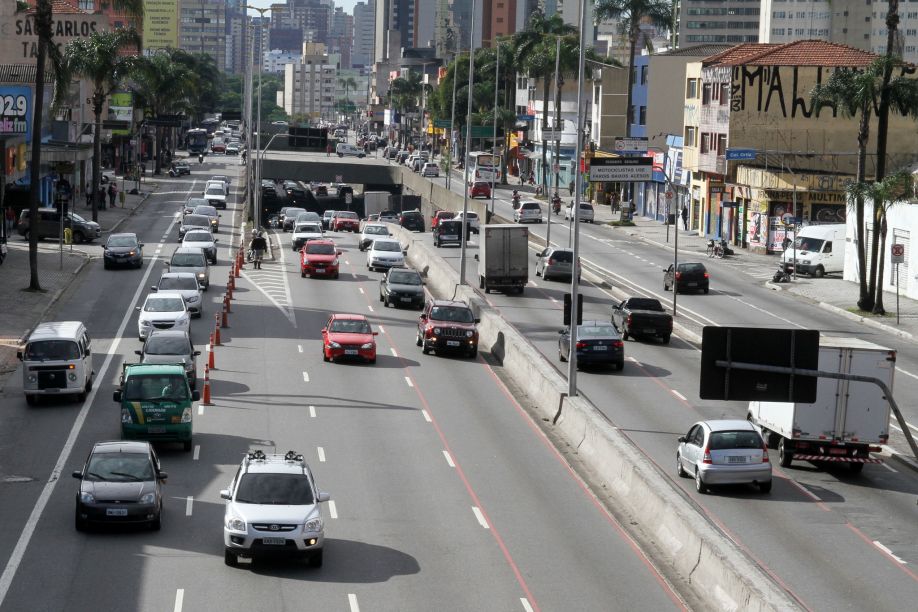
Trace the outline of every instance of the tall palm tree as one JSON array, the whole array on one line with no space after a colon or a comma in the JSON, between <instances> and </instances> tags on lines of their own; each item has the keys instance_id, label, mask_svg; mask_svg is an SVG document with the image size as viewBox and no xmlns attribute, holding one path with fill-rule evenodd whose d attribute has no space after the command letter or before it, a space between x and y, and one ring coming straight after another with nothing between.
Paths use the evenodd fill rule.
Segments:
<instances>
[{"instance_id":1,"label":"tall palm tree","mask_svg":"<svg viewBox=\"0 0 918 612\"><path fill-rule=\"evenodd\" d=\"M506 38L498 41L492 48L494 52L487 55L482 63L481 74L491 86L489 100L494 100L494 87L498 91L497 101L499 106L488 111L484 123L493 125L494 117L496 112L498 128L503 128L505 133L503 151L501 159L501 183L507 185L507 170L509 154L509 140L511 131L517 121L516 117L514 99L515 91L516 67L513 43L511 38ZM497 53L499 49L499 58Z\"/></svg>"},{"instance_id":2,"label":"tall palm tree","mask_svg":"<svg viewBox=\"0 0 918 612\"><path fill-rule=\"evenodd\" d=\"M650 25L658 29L672 30L675 22L672 0L597 0L594 15L596 24L607 19L619 19L619 29L622 34L627 36L629 43L629 59L628 72L629 76L626 136L631 137L631 126L633 114L633 91L630 85L634 76L634 62L638 44L649 45L650 41L645 32L641 29L641 25Z\"/></svg>"},{"instance_id":3,"label":"tall palm tree","mask_svg":"<svg viewBox=\"0 0 918 612\"><path fill-rule=\"evenodd\" d=\"M339 85L343 85L345 89L344 99L346 102L350 102L349 97L349 89L353 87L356 91L357 84L356 80L350 76L337 78Z\"/></svg>"},{"instance_id":4,"label":"tall palm tree","mask_svg":"<svg viewBox=\"0 0 918 612\"><path fill-rule=\"evenodd\" d=\"M519 68L526 71L530 76L542 80L543 94L542 133L544 134L548 127L549 95L552 79L554 75L556 36L577 36L579 31L575 26L565 23L559 13L548 17L540 10L535 10L530 18L527 28L514 36L514 61ZM542 144L542 167L547 168L547 142L543 137ZM546 173L543 177L543 183L547 190Z\"/></svg>"},{"instance_id":5,"label":"tall palm tree","mask_svg":"<svg viewBox=\"0 0 918 612\"><path fill-rule=\"evenodd\" d=\"M389 94L393 104L394 108L404 114L416 110L419 106L419 99L425 89L420 74L410 71L406 77L399 77L393 80L390 84ZM402 135L400 130L399 141L401 145L402 140Z\"/></svg>"},{"instance_id":6,"label":"tall palm tree","mask_svg":"<svg viewBox=\"0 0 918 612\"><path fill-rule=\"evenodd\" d=\"M63 55L62 70L58 71L56 90L58 96L65 94L72 79L84 78L92 82L92 94L91 98L94 120L92 178L93 191L92 208L92 221L98 221L99 186L101 181L102 114L105 103L111 93L120 86L135 64L135 57L120 55L121 51L128 48L139 46L140 38L135 30L118 29L113 31L96 32L85 38L77 38L68 43Z\"/></svg>"}]
</instances>

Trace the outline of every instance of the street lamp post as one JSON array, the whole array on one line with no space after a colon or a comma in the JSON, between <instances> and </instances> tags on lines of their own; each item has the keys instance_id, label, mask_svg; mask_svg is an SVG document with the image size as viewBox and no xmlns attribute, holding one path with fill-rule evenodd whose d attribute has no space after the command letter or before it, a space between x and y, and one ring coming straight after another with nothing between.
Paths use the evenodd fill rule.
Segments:
<instances>
[{"instance_id":1,"label":"street lamp post","mask_svg":"<svg viewBox=\"0 0 918 612\"><path fill-rule=\"evenodd\" d=\"M260 145L261 131L261 120L262 78L263 68L261 62L261 58L259 58L259 63L257 109L257 113L256 154L260 155L256 169L255 185L256 203L256 208L253 223L256 228L261 227L261 220L262 198L260 184L261 186L261 159L263 155ZM262 8L249 5L245 5L246 8L257 11L261 18L259 25L260 29L260 40L263 47L264 41L264 14L271 11L271 8Z\"/></svg>"},{"instance_id":2,"label":"street lamp post","mask_svg":"<svg viewBox=\"0 0 918 612\"><path fill-rule=\"evenodd\" d=\"M557 192L559 165L560 143L559 122L560 113L556 113L553 129L553 138L556 137L553 170L555 174L555 188ZM554 104L557 110L558 105L557 100L559 88L559 78L561 39L558 35L556 43L555 82L554 93ZM553 205L553 197L546 188L546 194L549 204L547 215L546 238L546 245L550 247L551 223L551 217Z\"/></svg>"},{"instance_id":3,"label":"street lamp post","mask_svg":"<svg viewBox=\"0 0 918 612\"><path fill-rule=\"evenodd\" d=\"M449 138L447 143L449 155L446 171L447 175L446 180L446 187L448 191L451 186L451 167L453 162L452 157L452 141L454 133L455 123L455 110L458 70L458 55L454 66L453 85L452 97L451 118L449 130Z\"/></svg>"},{"instance_id":4,"label":"street lamp post","mask_svg":"<svg viewBox=\"0 0 918 612\"><path fill-rule=\"evenodd\" d=\"M464 171L463 190L463 207L461 237L460 268L460 285L466 284L466 263L468 215L468 174L469 170L468 157L468 151L471 134L471 120L473 100L474 68L474 21L470 29L470 39L469 78L467 102L466 134L463 164ZM475 15L476 7L476 0L472 0L471 15Z\"/></svg>"},{"instance_id":5,"label":"street lamp post","mask_svg":"<svg viewBox=\"0 0 918 612\"><path fill-rule=\"evenodd\" d=\"M496 48L495 85L494 108L492 144L493 145L492 154L496 153L497 145L498 104L498 94L500 89L499 85L500 55L500 45L499 40L495 38L493 42ZM497 179L496 177L491 190L491 197L490 214L494 215L495 199L495 195L497 184ZM498 162L497 167L499 172L501 164Z\"/></svg>"}]
</instances>

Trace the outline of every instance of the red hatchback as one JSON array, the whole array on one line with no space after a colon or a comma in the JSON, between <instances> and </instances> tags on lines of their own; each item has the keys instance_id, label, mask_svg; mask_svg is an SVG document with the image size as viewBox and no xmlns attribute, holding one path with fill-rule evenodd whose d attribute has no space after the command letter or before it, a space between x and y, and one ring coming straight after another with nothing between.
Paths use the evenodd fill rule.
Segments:
<instances>
[{"instance_id":1,"label":"red hatchback","mask_svg":"<svg viewBox=\"0 0 918 612\"><path fill-rule=\"evenodd\" d=\"M375 337L379 332L373 332L369 323L365 316L356 314L332 314L322 330L323 349L323 361L334 361L338 359L359 359L364 360L372 364L376 362L376 346Z\"/></svg>"},{"instance_id":2,"label":"red hatchback","mask_svg":"<svg viewBox=\"0 0 918 612\"><path fill-rule=\"evenodd\" d=\"M333 218L331 224L331 229L334 231L344 231L359 232L360 219L355 212L342 211L338 211Z\"/></svg>"},{"instance_id":3,"label":"red hatchback","mask_svg":"<svg viewBox=\"0 0 918 612\"><path fill-rule=\"evenodd\" d=\"M476 181L471 185L470 190L469 197L473 198L478 197L491 198L491 187L488 182Z\"/></svg>"},{"instance_id":4,"label":"red hatchback","mask_svg":"<svg viewBox=\"0 0 918 612\"><path fill-rule=\"evenodd\" d=\"M334 241L322 239L318 240L309 240L300 252L301 256L300 266L301 270L301 277L312 276L324 276L338 278L339 274L339 262L338 257L342 252L336 248Z\"/></svg>"}]
</instances>

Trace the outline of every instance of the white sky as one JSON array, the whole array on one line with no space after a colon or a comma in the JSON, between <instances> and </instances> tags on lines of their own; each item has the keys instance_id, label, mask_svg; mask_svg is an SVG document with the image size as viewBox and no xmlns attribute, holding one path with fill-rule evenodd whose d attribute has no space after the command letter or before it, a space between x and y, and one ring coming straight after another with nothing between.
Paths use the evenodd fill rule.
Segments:
<instances>
[{"instance_id":1,"label":"white sky","mask_svg":"<svg viewBox=\"0 0 918 612\"><path fill-rule=\"evenodd\" d=\"M359 0L335 0L334 4L343 8L349 14L353 15L353 8ZM263 8L270 7L271 4L279 3L283 3L283 0L249 0L245 3ZM257 17L257 13L253 11L248 12Z\"/></svg>"}]
</instances>

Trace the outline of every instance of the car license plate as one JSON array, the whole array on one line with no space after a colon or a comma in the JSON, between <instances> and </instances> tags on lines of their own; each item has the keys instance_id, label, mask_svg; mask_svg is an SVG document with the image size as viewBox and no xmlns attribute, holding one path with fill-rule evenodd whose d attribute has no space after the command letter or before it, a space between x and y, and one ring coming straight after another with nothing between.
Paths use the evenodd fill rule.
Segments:
<instances>
[{"instance_id":1,"label":"car license plate","mask_svg":"<svg viewBox=\"0 0 918 612\"><path fill-rule=\"evenodd\" d=\"M460 342L455 340L448 340L445 345L452 347L456 347L460 346Z\"/></svg>"},{"instance_id":2,"label":"car license plate","mask_svg":"<svg viewBox=\"0 0 918 612\"><path fill-rule=\"evenodd\" d=\"M325 272L325 268L316 268L316 273L319 274L324 274Z\"/></svg>"},{"instance_id":3,"label":"car license plate","mask_svg":"<svg viewBox=\"0 0 918 612\"><path fill-rule=\"evenodd\" d=\"M689 282L685 284L689 287L693 287L697 286L697 282Z\"/></svg>"},{"instance_id":4,"label":"car license plate","mask_svg":"<svg viewBox=\"0 0 918 612\"><path fill-rule=\"evenodd\" d=\"M404 297L400 298L401 303L402 302L411 302L412 300L412 298L408 297Z\"/></svg>"},{"instance_id":5,"label":"car license plate","mask_svg":"<svg viewBox=\"0 0 918 612\"><path fill-rule=\"evenodd\" d=\"M162 434L166 431L165 427L148 427L147 429L147 433L154 434Z\"/></svg>"},{"instance_id":6,"label":"car license plate","mask_svg":"<svg viewBox=\"0 0 918 612\"><path fill-rule=\"evenodd\" d=\"M744 456L729 456L728 459L728 463L735 464L742 463L746 463L746 457Z\"/></svg>"},{"instance_id":7,"label":"car license plate","mask_svg":"<svg viewBox=\"0 0 918 612\"><path fill-rule=\"evenodd\" d=\"M358 350L356 349L346 349L344 352L345 355L356 355L358 354Z\"/></svg>"},{"instance_id":8,"label":"car license plate","mask_svg":"<svg viewBox=\"0 0 918 612\"><path fill-rule=\"evenodd\" d=\"M262 537L262 543L266 545L279 545L283 546L286 542L285 538L273 537Z\"/></svg>"},{"instance_id":9,"label":"car license plate","mask_svg":"<svg viewBox=\"0 0 918 612\"><path fill-rule=\"evenodd\" d=\"M832 455L845 455L846 453L846 449L842 448L830 448L828 452Z\"/></svg>"},{"instance_id":10,"label":"car license plate","mask_svg":"<svg viewBox=\"0 0 918 612\"><path fill-rule=\"evenodd\" d=\"M106 508L106 516L127 516L128 512L126 508Z\"/></svg>"},{"instance_id":11,"label":"car license plate","mask_svg":"<svg viewBox=\"0 0 918 612\"><path fill-rule=\"evenodd\" d=\"M445 235L440 239L445 240L454 240L458 239L458 236L456 235Z\"/></svg>"},{"instance_id":12,"label":"car license plate","mask_svg":"<svg viewBox=\"0 0 918 612\"><path fill-rule=\"evenodd\" d=\"M652 334L656 333L656 330L651 328L646 328L643 330L645 334Z\"/></svg>"},{"instance_id":13,"label":"car license plate","mask_svg":"<svg viewBox=\"0 0 918 612\"><path fill-rule=\"evenodd\" d=\"M598 346L594 346L593 349L595 351L607 351L608 349L608 347L603 345L596 345Z\"/></svg>"}]
</instances>

